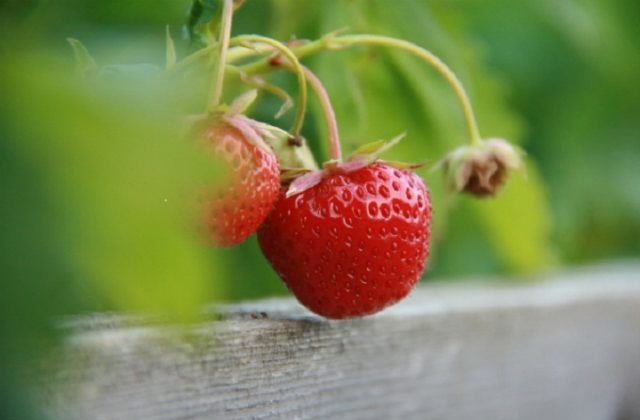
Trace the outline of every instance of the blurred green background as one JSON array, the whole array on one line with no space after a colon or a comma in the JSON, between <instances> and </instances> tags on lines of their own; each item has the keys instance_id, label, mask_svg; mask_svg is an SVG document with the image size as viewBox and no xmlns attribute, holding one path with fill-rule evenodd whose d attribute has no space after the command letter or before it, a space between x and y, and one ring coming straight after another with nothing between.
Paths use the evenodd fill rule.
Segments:
<instances>
[{"instance_id":1,"label":"blurred green background","mask_svg":"<svg viewBox=\"0 0 640 420\"><path fill-rule=\"evenodd\" d=\"M0 297L0 418L24 417L23 394L15 387L20 365L55 339L54 321L61 315L104 310L169 312L188 320L193 309L204 302L241 299L287 293L258 250L255 238L231 250L211 250L193 233L188 222L190 200L198 186L214 181L216 174L195 150L180 140L179 121L184 114L200 111L209 76L197 71L175 79L157 77L164 63L164 25L170 25L181 58L192 48L179 37L191 0L85 2L78 0L0 0L0 215L2 286ZM521 145L528 153L526 175L516 174L502 195L491 201L443 197L441 174L420 170L432 191L435 216L432 252L425 280L493 274L535 273L553 266L580 264L607 259L637 257L640 253L640 30L640 3L633 0L483 0L307 0L248 0L235 17L233 33L263 33L284 41L294 37L312 39L340 28L406 38L437 53L457 72L473 100L483 137L501 136ZM407 132L407 138L391 158L434 162L465 140L465 128L455 96L437 73L406 54L368 48L356 48L309 57L304 62L320 75L333 99L346 153L362 143ZM100 82L76 79L67 37L82 39L100 65L113 65ZM324 134L315 99L303 130L320 159L325 159ZM277 122L272 118L281 103L265 94L251 115L288 129L293 112ZM274 74L269 80L288 89L295 99L295 81L290 74Z\"/></svg>"}]
</instances>

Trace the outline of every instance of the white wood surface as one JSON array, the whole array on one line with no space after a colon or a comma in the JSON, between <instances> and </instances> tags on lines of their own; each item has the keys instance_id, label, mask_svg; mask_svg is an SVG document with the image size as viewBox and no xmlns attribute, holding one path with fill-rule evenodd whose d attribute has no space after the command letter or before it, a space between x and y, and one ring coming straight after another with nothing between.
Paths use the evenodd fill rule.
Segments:
<instances>
[{"instance_id":1,"label":"white wood surface","mask_svg":"<svg viewBox=\"0 0 640 420\"><path fill-rule=\"evenodd\" d=\"M65 326L72 332L60 353L57 368L38 384L42 403L47 412L65 419L245 419L252 418L445 419L640 420L640 264L631 262L573 270L515 283L463 282L424 285L400 304L376 316L353 321L326 321L307 312L291 299L269 300L215 308L225 314L221 319L211 319L187 330L147 325L139 320L117 316L101 315L68 321Z\"/></svg>"}]
</instances>

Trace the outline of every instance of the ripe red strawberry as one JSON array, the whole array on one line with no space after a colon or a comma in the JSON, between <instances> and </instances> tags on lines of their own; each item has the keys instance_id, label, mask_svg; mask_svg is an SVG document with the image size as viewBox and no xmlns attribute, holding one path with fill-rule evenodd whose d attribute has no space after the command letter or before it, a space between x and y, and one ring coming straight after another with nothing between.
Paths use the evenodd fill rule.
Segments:
<instances>
[{"instance_id":1,"label":"ripe red strawberry","mask_svg":"<svg viewBox=\"0 0 640 420\"><path fill-rule=\"evenodd\" d=\"M421 178L408 170L395 168L380 161L353 170L339 169L319 174L323 178L315 185L288 197L282 192L273 210L258 232L259 243L264 254L281 278L302 304L314 312L327 318L338 319L361 316L377 312L405 297L413 288L423 273L429 250L431 215L431 205L428 192Z\"/></svg>"},{"instance_id":2,"label":"ripe red strawberry","mask_svg":"<svg viewBox=\"0 0 640 420\"><path fill-rule=\"evenodd\" d=\"M230 120L206 128L204 132L205 145L219 161L226 163L229 169L229 174L220 185L216 185L211 191L207 191L204 200L205 222L207 233L215 245L228 247L242 242L258 229L277 200L280 186L278 159L264 144L256 131L247 131L252 129L246 118L235 117L235 121ZM229 125L230 121L236 126Z\"/></svg>"}]
</instances>

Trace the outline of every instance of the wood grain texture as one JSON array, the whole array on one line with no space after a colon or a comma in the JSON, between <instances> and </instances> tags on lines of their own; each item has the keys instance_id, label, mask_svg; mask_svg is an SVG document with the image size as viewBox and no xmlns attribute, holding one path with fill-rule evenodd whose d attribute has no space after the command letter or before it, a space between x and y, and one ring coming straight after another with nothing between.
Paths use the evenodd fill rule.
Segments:
<instances>
[{"instance_id":1,"label":"wood grain texture","mask_svg":"<svg viewBox=\"0 0 640 420\"><path fill-rule=\"evenodd\" d=\"M245 419L249 418L450 419L532 419L621 420L640 419L640 264L628 264L590 268L547 276L546 280L515 284L475 283L432 284L418 289L408 300L378 315L361 320L327 321L311 315L290 299L262 301L224 307L224 319L207 321L187 330L145 325L139 321L104 315L69 321L66 327L73 331L57 359L60 368L48 374L39 387L42 404L49 413L65 419Z\"/></svg>"}]
</instances>

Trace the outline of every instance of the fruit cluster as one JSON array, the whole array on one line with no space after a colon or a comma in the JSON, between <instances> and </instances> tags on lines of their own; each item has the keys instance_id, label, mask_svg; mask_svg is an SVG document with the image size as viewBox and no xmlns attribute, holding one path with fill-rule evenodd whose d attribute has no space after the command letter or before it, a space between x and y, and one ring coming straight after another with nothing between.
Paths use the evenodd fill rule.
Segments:
<instances>
[{"instance_id":1,"label":"fruit cluster","mask_svg":"<svg viewBox=\"0 0 640 420\"><path fill-rule=\"evenodd\" d=\"M203 150L227 168L228 175L224 181L203 192L200 201L202 225L213 246L229 247L239 244L256 232L261 250L273 268L300 302L312 311L327 318L340 319L373 314L407 296L422 276L429 253L432 207L428 189L422 179L412 172L416 165L384 161L379 156L404 137L365 144L346 159L342 158L338 127L329 96L318 77L299 62L304 57L318 52L340 49L362 44L403 50L420 58L440 72L451 85L462 106L469 132L470 145L459 148L444 157L438 165L443 168L446 184L450 192L465 192L481 197L493 196L504 183L509 172L521 166L521 152L501 139L481 140L470 102L458 78L440 59L427 50L407 41L379 35L344 35L332 33L313 41L298 40L287 44L259 35L230 36L233 11L244 2L220 0L222 13L204 23L196 0L190 18L199 28L189 27L190 35L199 34L206 44L177 63L173 40L167 32L167 71L176 72L201 60L214 61L212 89L205 113L191 118L189 134L203 145ZM278 70L292 71L297 75L299 96L294 126L287 131L247 117L244 113L256 97L256 89L262 89L286 99L279 115L291 107L293 101L284 90L265 81L259 75ZM301 134L307 102L307 85L316 93L322 107L328 135L330 158L319 169ZM235 71L244 82L253 88L227 106L222 103L225 73ZM87 68L86 50L76 41L72 41L81 68ZM229 64L256 57L256 61L238 67Z\"/></svg>"}]
</instances>

